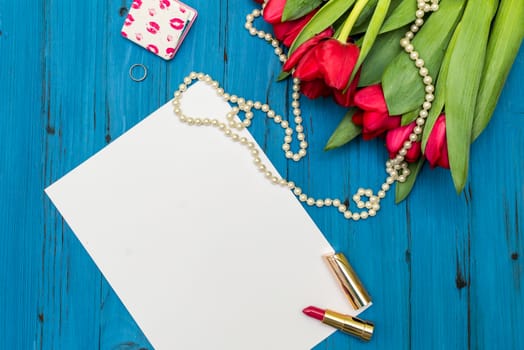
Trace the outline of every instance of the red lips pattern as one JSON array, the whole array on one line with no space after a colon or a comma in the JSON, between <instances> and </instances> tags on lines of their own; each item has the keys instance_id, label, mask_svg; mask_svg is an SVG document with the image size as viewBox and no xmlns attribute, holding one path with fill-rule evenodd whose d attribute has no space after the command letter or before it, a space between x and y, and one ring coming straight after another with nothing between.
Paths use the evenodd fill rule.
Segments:
<instances>
[{"instance_id":1,"label":"red lips pattern","mask_svg":"<svg viewBox=\"0 0 524 350\"><path fill-rule=\"evenodd\" d=\"M169 8L170 6L171 5L169 0L160 0L159 5L160 9L164 10L165 9Z\"/></svg>"},{"instance_id":2,"label":"red lips pattern","mask_svg":"<svg viewBox=\"0 0 524 350\"><path fill-rule=\"evenodd\" d=\"M159 24L153 21L151 21L146 27L146 29L149 33L153 34L157 34L160 29L160 28Z\"/></svg>"},{"instance_id":3,"label":"red lips pattern","mask_svg":"<svg viewBox=\"0 0 524 350\"><path fill-rule=\"evenodd\" d=\"M131 6L134 9L140 9L142 5L142 0L134 0Z\"/></svg>"},{"instance_id":4,"label":"red lips pattern","mask_svg":"<svg viewBox=\"0 0 524 350\"><path fill-rule=\"evenodd\" d=\"M182 19L178 18L173 18L170 20L170 24L172 28L176 30L180 30L184 28L184 26L185 22Z\"/></svg>"},{"instance_id":5,"label":"red lips pattern","mask_svg":"<svg viewBox=\"0 0 524 350\"><path fill-rule=\"evenodd\" d=\"M149 51L166 59L170 59L174 57L184 28L196 15L195 11L177 1L169 0L161 0L151 1L147 6L143 6L143 0L133 0L129 14L125 19L121 34L124 37L140 45ZM169 18L169 26L165 17Z\"/></svg>"}]
</instances>

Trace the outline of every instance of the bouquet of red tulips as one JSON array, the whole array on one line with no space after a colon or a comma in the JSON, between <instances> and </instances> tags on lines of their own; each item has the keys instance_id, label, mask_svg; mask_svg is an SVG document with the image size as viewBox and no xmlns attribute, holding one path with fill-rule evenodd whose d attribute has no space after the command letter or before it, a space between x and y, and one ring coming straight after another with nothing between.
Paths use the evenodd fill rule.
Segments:
<instances>
[{"instance_id":1,"label":"bouquet of red tulips","mask_svg":"<svg viewBox=\"0 0 524 350\"><path fill-rule=\"evenodd\" d=\"M289 49L280 79L292 75L300 80L301 92L309 98L332 96L336 103L348 107L348 111L326 145L327 150L339 147L361 134L364 140L383 136L392 159L399 153L409 164L410 175L408 181L397 183L397 201L401 201L408 195L425 160L433 167L450 168L457 193L463 190L467 179L470 145L486 127L493 113L504 83L524 37L524 0L390 0L259 0L255 1L264 3L263 18L273 26L275 37ZM409 139L409 147L403 146Z\"/></svg>"}]
</instances>

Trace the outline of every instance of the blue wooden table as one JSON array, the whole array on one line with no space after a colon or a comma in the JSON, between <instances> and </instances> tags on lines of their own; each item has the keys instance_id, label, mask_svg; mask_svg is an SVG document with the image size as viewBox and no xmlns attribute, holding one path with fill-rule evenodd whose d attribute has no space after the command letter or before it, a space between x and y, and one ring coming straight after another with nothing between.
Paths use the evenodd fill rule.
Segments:
<instances>
[{"instance_id":1,"label":"blue wooden table","mask_svg":"<svg viewBox=\"0 0 524 350\"><path fill-rule=\"evenodd\" d=\"M251 38L243 28L245 16L255 4L250 0L187 0L201 14L174 61L167 63L120 37L120 31L130 0L56 1L36 0L26 3L10 0L0 1L0 349L152 349L147 340L42 190L99 150L170 99L182 78L191 71L204 71L220 81L228 91L250 98L270 102L276 110L289 114L290 84L274 82L281 66L265 42ZM308 209L310 214L335 248L346 253L373 297L375 305L361 316L376 323L376 334L369 344L338 333L318 346L318 350L353 349L524 349L523 227L524 193L524 50L520 51L488 130L473 144L469 183L461 194L455 194L448 170L424 168L410 199L397 206L390 195L376 218L360 222L348 222L332 209ZM260 117L250 129L279 170L314 196L350 197L357 186L377 187L384 178L383 163L387 156L382 140L356 142L326 154L321 149L345 112L328 99L303 102L304 123L311 148L308 159L296 165L286 161L281 154L281 129ZM149 77L141 84L129 80L128 69L134 63L144 63L149 69ZM281 349L277 338L273 349Z\"/></svg>"}]
</instances>

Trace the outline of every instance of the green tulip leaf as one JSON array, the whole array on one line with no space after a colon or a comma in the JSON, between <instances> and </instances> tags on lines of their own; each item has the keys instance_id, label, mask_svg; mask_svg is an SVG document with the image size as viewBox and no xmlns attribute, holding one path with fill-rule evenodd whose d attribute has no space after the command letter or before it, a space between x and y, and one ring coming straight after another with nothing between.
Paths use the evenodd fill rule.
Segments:
<instances>
[{"instance_id":1,"label":"green tulip leaf","mask_svg":"<svg viewBox=\"0 0 524 350\"><path fill-rule=\"evenodd\" d=\"M282 14L282 20L283 22L292 20L297 19L306 15L318 7L322 4L322 0L287 0Z\"/></svg>"},{"instance_id":2,"label":"green tulip leaf","mask_svg":"<svg viewBox=\"0 0 524 350\"><path fill-rule=\"evenodd\" d=\"M354 4L355 0L330 0L323 6L319 10L306 25L301 31L292 44L287 55L290 55L303 43L317 34L329 27L334 23Z\"/></svg>"},{"instance_id":3,"label":"green tulip leaf","mask_svg":"<svg viewBox=\"0 0 524 350\"><path fill-rule=\"evenodd\" d=\"M366 31L369 24L371 18L372 12L367 13L367 9L366 8L365 20L363 16L364 12L363 14L355 24L355 25L351 32L351 35L355 35L358 34L363 33ZM391 0L391 3L389 7L388 12L386 16L386 20L392 13L396 8L403 0ZM373 8L376 4L376 1L373 1ZM382 28L379 34L383 33Z\"/></svg>"},{"instance_id":4,"label":"green tulip leaf","mask_svg":"<svg viewBox=\"0 0 524 350\"><path fill-rule=\"evenodd\" d=\"M494 111L506 79L509 73L512 63L515 59L524 36L524 26L522 20L524 17L524 0L502 0L494 22L488 44L484 69L480 86L473 127L473 132L472 139L475 140L486 127Z\"/></svg>"},{"instance_id":5,"label":"green tulip leaf","mask_svg":"<svg viewBox=\"0 0 524 350\"><path fill-rule=\"evenodd\" d=\"M413 22L416 18L415 13L417 9L417 1L403 1L397 5L389 16L388 16L381 29L381 33L388 32L397 29Z\"/></svg>"},{"instance_id":6,"label":"green tulip leaf","mask_svg":"<svg viewBox=\"0 0 524 350\"><path fill-rule=\"evenodd\" d=\"M365 7L363 9L360 15L355 23L354 27L351 32L354 33L356 28L363 26L367 28L367 24L368 24L374 12L375 7L378 1L379 0L369 0ZM360 32L364 32L366 30L364 30Z\"/></svg>"},{"instance_id":7,"label":"green tulip leaf","mask_svg":"<svg viewBox=\"0 0 524 350\"><path fill-rule=\"evenodd\" d=\"M289 77L290 74L291 76L291 72L287 72L283 71L277 76L276 82L277 80L278 82L284 80Z\"/></svg>"},{"instance_id":8,"label":"green tulip leaf","mask_svg":"<svg viewBox=\"0 0 524 350\"><path fill-rule=\"evenodd\" d=\"M412 41L416 51L418 51L432 77L436 80L443 57L454 30L462 14L466 0L457 0L455 1L444 1L440 3L440 9L429 17L424 25ZM413 62L406 53L402 52L387 67L382 79L384 93L390 114L395 115L401 115L420 107L425 97L424 85L418 71Z\"/></svg>"},{"instance_id":9,"label":"green tulip leaf","mask_svg":"<svg viewBox=\"0 0 524 350\"><path fill-rule=\"evenodd\" d=\"M356 125L352 121L352 117L357 110L356 108L351 108L346 114L331 136L326 145L324 149L326 151L332 150L341 146L349 142L361 133L361 127Z\"/></svg>"},{"instance_id":10,"label":"green tulip leaf","mask_svg":"<svg viewBox=\"0 0 524 350\"><path fill-rule=\"evenodd\" d=\"M429 111L424 127L421 143L422 152L424 153L430 134L438 117L441 113L444 107L446 92L447 81L449 66L449 62L455 46L456 40L460 31L461 24L459 23L457 26L449 44L442 63L438 79L435 85L435 93L434 91L435 98L432 103L432 107Z\"/></svg>"},{"instance_id":11,"label":"green tulip leaf","mask_svg":"<svg viewBox=\"0 0 524 350\"><path fill-rule=\"evenodd\" d=\"M401 122L401 126L405 126L416 120L421 109L419 108L412 111L406 113L402 115Z\"/></svg>"},{"instance_id":12,"label":"green tulip leaf","mask_svg":"<svg viewBox=\"0 0 524 350\"><path fill-rule=\"evenodd\" d=\"M408 27L403 27L393 31L379 35L363 63L361 67L361 72L359 82L359 87L380 83L383 73L387 66L402 50L399 44L400 39L406 31Z\"/></svg>"},{"instance_id":13,"label":"green tulip leaf","mask_svg":"<svg viewBox=\"0 0 524 350\"><path fill-rule=\"evenodd\" d=\"M407 164L410 171L410 174L403 183L399 182L396 183L395 194L395 199L396 205L404 200L405 200L411 191L416 181L418 174L422 168L425 160L422 156L417 162Z\"/></svg>"},{"instance_id":14,"label":"green tulip leaf","mask_svg":"<svg viewBox=\"0 0 524 350\"><path fill-rule=\"evenodd\" d=\"M391 0L378 0L375 10L373 14L367 30L364 36L358 59L351 76L349 80L346 88L349 87L360 67L370 51L374 44L387 13Z\"/></svg>"},{"instance_id":15,"label":"green tulip leaf","mask_svg":"<svg viewBox=\"0 0 524 350\"><path fill-rule=\"evenodd\" d=\"M457 193L462 191L466 183L468 172L469 156L473 124L479 87L482 75L491 23L497 7L497 0L469 0L465 9L460 28L453 51L450 58L448 74L446 81L446 94L445 98L446 114L446 130L449 159L452 177Z\"/></svg>"}]
</instances>

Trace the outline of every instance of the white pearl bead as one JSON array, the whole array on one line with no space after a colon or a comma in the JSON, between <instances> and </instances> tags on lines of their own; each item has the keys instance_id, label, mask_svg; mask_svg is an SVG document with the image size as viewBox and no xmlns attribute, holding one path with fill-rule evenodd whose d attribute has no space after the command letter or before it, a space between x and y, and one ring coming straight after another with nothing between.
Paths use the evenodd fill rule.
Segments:
<instances>
[{"instance_id":1,"label":"white pearl bead","mask_svg":"<svg viewBox=\"0 0 524 350\"><path fill-rule=\"evenodd\" d=\"M415 60L417 60L419 56L418 52L416 51L412 51L410 54L410 59Z\"/></svg>"},{"instance_id":2,"label":"white pearl bead","mask_svg":"<svg viewBox=\"0 0 524 350\"><path fill-rule=\"evenodd\" d=\"M427 110L422 110L419 112L419 116L422 118L427 118L428 114Z\"/></svg>"},{"instance_id":3,"label":"white pearl bead","mask_svg":"<svg viewBox=\"0 0 524 350\"><path fill-rule=\"evenodd\" d=\"M369 212L364 212L360 213L361 220L362 219L367 219L369 214L367 213Z\"/></svg>"},{"instance_id":4,"label":"white pearl bead","mask_svg":"<svg viewBox=\"0 0 524 350\"><path fill-rule=\"evenodd\" d=\"M353 213L352 218L352 219L356 221L360 220L360 214L358 213Z\"/></svg>"},{"instance_id":5,"label":"white pearl bead","mask_svg":"<svg viewBox=\"0 0 524 350\"><path fill-rule=\"evenodd\" d=\"M407 33L406 31L405 38L409 40L413 39L414 35L414 33L410 31L408 31Z\"/></svg>"},{"instance_id":6,"label":"white pearl bead","mask_svg":"<svg viewBox=\"0 0 524 350\"><path fill-rule=\"evenodd\" d=\"M425 123L425 119L423 118L417 118L416 120L416 124L420 126L424 125Z\"/></svg>"},{"instance_id":7,"label":"white pearl bead","mask_svg":"<svg viewBox=\"0 0 524 350\"><path fill-rule=\"evenodd\" d=\"M421 27L423 25L424 21L422 18L417 18L414 23L416 26Z\"/></svg>"},{"instance_id":8,"label":"white pearl bead","mask_svg":"<svg viewBox=\"0 0 524 350\"><path fill-rule=\"evenodd\" d=\"M415 63L416 67L420 68L424 66L425 63L423 59L417 58L419 59L416 59Z\"/></svg>"},{"instance_id":9,"label":"white pearl bead","mask_svg":"<svg viewBox=\"0 0 524 350\"><path fill-rule=\"evenodd\" d=\"M432 102L434 99L434 95L432 94L426 94L425 99L427 100L425 101Z\"/></svg>"},{"instance_id":10,"label":"white pearl bead","mask_svg":"<svg viewBox=\"0 0 524 350\"><path fill-rule=\"evenodd\" d=\"M302 194L302 189L299 187L295 187L293 192L294 192L295 195L298 195Z\"/></svg>"},{"instance_id":11,"label":"white pearl bead","mask_svg":"<svg viewBox=\"0 0 524 350\"><path fill-rule=\"evenodd\" d=\"M314 205L315 204L315 200L314 199L310 197L311 198L308 198L306 203L310 206Z\"/></svg>"},{"instance_id":12,"label":"white pearl bead","mask_svg":"<svg viewBox=\"0 0 524 350\"><path fill-rule=\"evenodd\" d=\"M307 195L303 194L302 193L299 197L299 199L301 202L305 202L307 199Z\"/></svg>"},{"instance_id":13,"label":"white pearl bead","mask_svg":"<svg viewBox=\"0 0 524 350\"><path fill-rule=\"evenodd\" d=\"M345 211L343 214L346 219L350 219L352 218L352 214L351 211Z\"/></svg>"},{"instance_id":14,"label":"white pearl bead","mask_svg":"<svg viewBox=\"0 0 524 350\"><path fill-rule=\"evenodd\" d=\"M339 199L335 199L332 201L332 205L335 207L339 207L341 203Z\"/></svg>"},{"instance_id":15,"label":"white pearl bead","mask_svg":"<svg viewBox=\"0 0 524 350\"><path fill-rule=\"evenodd\" d=\"M400 41L400 46L404 48L406 48L410 43L410 41L408 39L404 38L403 37Z\"/></svg>"},{"instance_id":16,"label":"white pearl bead","mask_svg":"<svg viewBox=\"0 0 524 350\"><path fill-rule=\"evenodd\" d=\"M424 67L423 67L419 69L419 75L424 77L428 75L429 73L428 69Z\"/></svg>"},{"instance_id":17,"label":"white pearl bead","mask_svg":"<svg viewBox=\"0 0 524 350\"><path fill-rule=\"evenodd\" d=\"M418 32L419 28L420 27L415 24L413 24L410 28L411 31L415 33Z\"/></svg>"},{"instance_id":18,"label":"white pearl bead","mask_svg":"<svg viewBox=\"0 0 524 350\"><path fill-rule=\"evenodd\" d=\"M327 206L331 206L333 202L332 199L328 198L324 199L324 204Z\"/></svg>"},{"instance_id":19,"label":"white pearl bead","mask_svg":"<svg viewBox=\"0 0 524 350\"><path fill-rule=\"evenodd\" d=\"M324 205L324 201L321 199L317 199L315 204L316 204L317 207L323 207Z\"/></svg>"},{"instance_id":20,"label":"white pearl bead","mask_svg":"<svg viewBox=\"0 0 524 350\"><path fill-rule=\"evenodd\" d=\"M343 212L346 211L346 206L342 204L341 203L338 207L339 212Z\"/></svg>"},{"instance_id":21,"label":"white pearl bead","mask_svg":"<svg viewBox=\"0 0 524 350\"><path fill-rule=\"evenodd\" d=\"M432 77L430 76L425 76L423 80L424 84L428 85L432 83Z\"/></svg>"}]
</instances>

